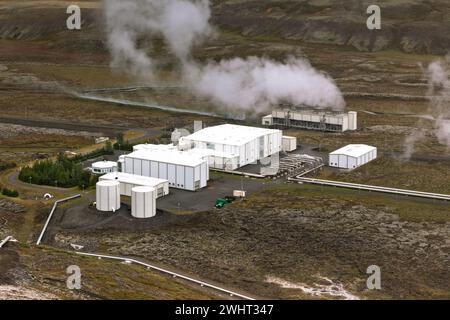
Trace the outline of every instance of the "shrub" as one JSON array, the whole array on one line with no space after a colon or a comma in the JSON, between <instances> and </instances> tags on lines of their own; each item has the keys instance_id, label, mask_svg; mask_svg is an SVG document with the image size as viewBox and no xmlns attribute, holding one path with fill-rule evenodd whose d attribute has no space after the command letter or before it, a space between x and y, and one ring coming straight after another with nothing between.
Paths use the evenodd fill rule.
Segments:
<instances>
[{"instance_id":1,"label":"shrub","mask_svg":"<svg viewBox=\"0 0 450 320\"><path fill-rule=\"evenodd\" d=\"M0 171L2 171L16 167L16 164L12 162L6 162L0 161Z\"/></svg>"},{"instance_id":2,"label":"shrub","mask_svg":"<svg viewBox=\"0 0 450 320\"><path fill-rule=\"evenodd\" d=\"M18 197L19 195L18 191L16 190L5 188L2 189L2 194L9 197Z\"/></svg>"}]
</instances>

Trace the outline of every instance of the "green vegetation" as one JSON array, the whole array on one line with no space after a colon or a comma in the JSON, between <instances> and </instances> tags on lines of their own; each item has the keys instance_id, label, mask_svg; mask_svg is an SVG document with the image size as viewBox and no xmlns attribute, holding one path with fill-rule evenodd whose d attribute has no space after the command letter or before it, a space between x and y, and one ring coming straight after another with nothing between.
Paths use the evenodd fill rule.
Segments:
<instances>
[{"instance_id":1,"label":"green vegetation","mask_svg":"<svg viewBox=\"0 0 450 320\"><path fill-rule=\"evenodd\" d=\"M12 162L6 162L0 161L0 171L2 171L16 167L16 164Z\"/></svg>"},{"instance_id":2,"label":"green vegetation","mask_svg":"<svg viewBox=\"0 0 450 320\"><path fill-rule=\"evenodd\" d=\"M133 151L133 145L127 141L129 140L125 141L122 133L120 133L117 137L117 141L113 146L115 150L132 151Z\"/></svg>"},{"instance_id":3,"label":"green vegetation","mask_svg":"<svg viewBox=\"0 0 450 320\"><path fill-rule=\"evenodd\" d=\"M86 160L106 155L112 155L114 154L114 150L112 145L110 141L106 141L105 147L97 149L88 153L82 154L77 155L70 158L70 160L79 163L77 162L82 162Z\"/></svg>"},{"instance_id":4,"label":"green vegetation","mask_svg":"<svg viewBox=\"0 0 450 320\"><path fill-rule=\"evenodd\" d=\"M18 197L19 195L18 191L12 189L5 188L1 189L1 191L2 195L10 197Z\"/></svg>"},{"instance_id":5,"label":"green vegetation","mask_svg":"<svg viewBox=\"0 0 450 320\"><path fill-rule=\"evenodd\" d=\"M22 169L19 174L19 179L24 182L42 185L65 187L73 187L77 186L81 188L84 188L95 185L97 178L89 171L83 170L82 166L75 157L73 158L69 158L60 152L56 160L47 159L38 161L31 166L27 166Z\"/></svg>"}]
</instances>

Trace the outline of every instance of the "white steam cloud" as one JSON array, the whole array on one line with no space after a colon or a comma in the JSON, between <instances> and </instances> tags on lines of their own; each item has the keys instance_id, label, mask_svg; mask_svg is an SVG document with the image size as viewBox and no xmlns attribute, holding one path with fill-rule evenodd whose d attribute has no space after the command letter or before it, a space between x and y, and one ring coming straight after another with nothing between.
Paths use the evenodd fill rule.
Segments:
<instances>
[{"instance_id":1,"label":"white steam cloud","mask_svg":"<svg viewBox=\"0 0 450 320\"><path fill-rule=\"evenodd\" d=\"M424 72L428 80L428 88L427 95L430 103L428 111L430 114L430 119L434 120L434 125L433 132L440 143L450 148L450 53L446 58L431 62ZM405 139L405 153L404 157L409 159L413 153L416 143L425 138L425 134L423 129L418 129ZM418 128L422 128L424 125L424 119L420 119L418 123Z\"/></svg>"},{"instance_id":2,"label":"white steam cloud","mask_svg":"<svg viewBox=\"0 0 450 320\"><path fill-rule=\"evenodd\" d=\"M207 97L217 104L232 108L244 109L248 108L257 109L265 109L280 102L285 101L297 105L304 104L309 106L339 108L345 105L341 92L329 77L315 70L307 61L290 57L284 64L264 58L250 57L245 59L238 58L217 62L211 62L202 66L195 64L188 65L186 74L193 90L202 96Z\"/></svg>"},{"instance_id":3,"label":"white steam cloud","mask_svg":"<svg viewBox=\"0 0 450 320\"><path fill-rule=\"evenodd\" d=\"M105 12L109 46L112 57L111 66L123 68L137 76L150 79L155 77L158 61L153 58L143 49L139 47L139 40L147 38L162 37L173 55L177 58L181 66L182 79L196 95L210 99L214 103L232 109L250 109L263 110L281 102L297 105L303 104L320 108L331 108L338 109L344 107L345 103L341 93L331 78L315 69L305 60L292 57L282 63L265 58L249 57L244 59L238 58L216 62L211 61L203 64L191 58L191 50L214 33L209 21L211 14L208 0L105 0Z\"/></svg>"},{"instance_id":4,"label":"white steam cloud","mask_svg":"<svg viewBox=\"0 0 450 320\"><path fill-rule=\"evenodd\" d=\"M428 84L429 85L428 94L430 98L430 110L432 115L436 121L435 126L435 132L439 142L450 147L450 54L444 59L432 62L428 67L427 71L428 79L429 79Z\"/></svg>"}]
</instances>

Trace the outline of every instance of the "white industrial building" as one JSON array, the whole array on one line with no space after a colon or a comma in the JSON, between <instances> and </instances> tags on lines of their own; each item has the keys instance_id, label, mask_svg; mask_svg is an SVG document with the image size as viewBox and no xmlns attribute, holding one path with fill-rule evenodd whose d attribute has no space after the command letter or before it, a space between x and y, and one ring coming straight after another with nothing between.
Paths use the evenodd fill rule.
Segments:
<instances>
[{"instance_id":1,"label":"white industrial building","mask_svg":"<svg viewBox=\"0 0 450 320\"><path fill-rule=\"evenodd\" d=\"M122 172L131 174L168 180L170 187L194 191L206 186L209 179L208 161L198 156L175 150L163 150L155 151L142 149L129 154L120 156L119 161L121 165Z\"/></svg>"},{"instance_id":2,"label":"white industrial building","mask_svg":"<svg viewBox=\"0 0 450 320\"><path fill-rule=\"evenodd\" d=\"M286 109L282 110L273 110L272 114L262 117L262 125L269 126L273 126L291 128L307 129L336 132L344 132L350 130L357 130L357 112L353 111L347 112L340 112L309 109Z\"/></svg>"},{"instance_id":3,"label":"white industrial building","mask_svg":"<svg viewBox=\"0 0 450 320\"><path fill-rule=\"evenodd\" d=\"M120 209L120 183L117 181L99 181L96 185L96 210L108 212L113 211Z\"/></svg>"},{"instance_id":4,"label":"white industrial building","mask_svg":"<svg viewBox=\"0 0 450 320\"><path fill-rule=\"evenodd\" d=\"M156 198L159 198L168 194L169 194L169 182L168 180L149 177L121 172L112 172L99 177L100 181L108 180L109 181L118 181L120 184L120 194L122 195L131 197L133 188L138 186L142 186L151 187L155 189L156 193Z\"/></svg>"},{"instance_id":5,"label":"white industrial building","mask_svg":"<svg viewBox=\"0 0 450 320\"><path fill-rule=\"evenodd\" d=\"M91 165L91 171L95 174L102 174L107 173L114 172L118 171L118 166L117 162L112 161L108 161L104 160L106 161L100 161L96 162Z\"/></svg>"},{"instance_id":6,"label":"white industrial building","mask_svg":"<svg viewBox=\"0 0 450 320\"><path fill-rule=\"evenodd\" d=\"M296 137L288 136L282 136L282 151L287 152L291 152L296 150L297 148L297 139Z\"/></svg>"},{"instance_id":7,"label":"white industrial building","mask_svg":"<svg viewBox=\"0 0 450 320\"><path fill-rule=\"evenodd\" d=\"M377 148L375 147L363 144L351 144L330 153L329 156L329 166L334 167L348 169L353 169L363 165L377 158Z\"/></svg>"},{"instance_id":8,"label":"white industrial building","mask_svg":"<svg viewBox=\"0 0 450 320\"><path fill-rule=\"evenodd\" d=\"M205 128L187 136L181 137L179 141L179 147L184 150L188 150L191 154L203 152L207 152L210 167L218 169L233 170L280 152L282 148L282 130L227 124L221 125ZM199 150L209 150L207 151L197 151Z\"/></svg>"}]
</instances>

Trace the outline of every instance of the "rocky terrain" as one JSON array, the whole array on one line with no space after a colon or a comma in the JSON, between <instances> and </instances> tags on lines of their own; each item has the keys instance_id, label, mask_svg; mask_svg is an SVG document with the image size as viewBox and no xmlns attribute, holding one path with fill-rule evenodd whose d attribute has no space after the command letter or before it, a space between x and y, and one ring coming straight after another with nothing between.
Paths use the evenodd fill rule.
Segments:
<instances>
[{"instance_id":1,"label":"rocky terrain","mask_svg":"<svg viewBox=\"0 0 450 320\"><path fill-rule=\"evenodd\" d=\"M407 211L412 215L406 218L402 213L401 204L387 204L373 203L338 195L313 193L292 186L292 189L269 190L256 194L245 203L234 205L220 211L195 214L168 225L137 232L122 231L118 227L107 231L106 227L89 230L62 229L55 237L54 244L65 248L70 243L83 244L88 250L142 257L197 273L216 281L229 284L255 294L270 298L313 298L317 296L297 286L284 286L283 282L304 284L305 288L313 288L324 282L323 277L341 286L343 290L360 298L449 298L450 254L450 223L444 212L443 221L433 220L418 219L419 208ZM372 292L366 288L366 268L373 264L380 266L382 273L382 284L383 290ZM331 298L328 293L321 298ZM266 279L279 279L274 282ZM448 207L440 209L446 211Z\"/></svg>"},{"instance_id":2,"label":"rocky terrain","mask_svg":"<svg viewBox=\"0 0 450 320\"><path fill-rule=\"evenodd\" d=\"M450 28L450 4L444 0L434 0L430 1L418 0L387 0L375 2L381 7L382 25L381 30L374 32L367 29L366 24L368 6L374 4L373 1L347 0L332 0L274 1L248 0L250 1L215 1L215 19L221 28L237 31L246 36L275 37L290 40L299 40L307 42L333 44L343 46L350 46L360 51L376 51L389 48L411 53L421 53L446 54L450 45L450 36L444 31Z\"/></svg>"},{"instance_id":3,"label":"rocky terrain","mask_svg":"<svg viewBox=\"0 0 450 320\"><path fill-rule=\"evenodd\" d=\"M410 53L446 54L450 45L450 36L447 31L450 27L450 4L444 0L381 0L376 3L381 7L382 29L374 32L366 29L367 6L374 4L371 0L346 0L256 0L232 1L213 0L213 22L223 31L237 32L247 37L280 38L279 39L348 46L360 51L376 51L386 49L397 49ZM69 4L63 1L37 1L33 4L24 4L17 1L0 1L0 39L45 39L55 34L65 34L65 12L61 8ZM83 26L91 31L88 36L78 36L67 39L62 38L54 45L89 50L104 50L104 43L98 33L102 26L101 20L100 1L78 1L83 9Z\"/></svg>"},{"instance_id":4,"label":"rocky terrain","mask_svg":"<svg viewBox=\"0 0 450 320\"><path fill-rule=\"evenodd\" d=\"M86 209L89 218L79 221L55 217L56 235L47 243L58 248L33 246L48 212L48 204L32 199L42 191L32 187L28 199L7 200L0 196L0 236L14 235L20 242L0 251L0 297L10 298L139 299L215 298L211 294L130 266L80 258L66 252L72 243L84 245L85 250L136 257L187 272L264 297L298 299L322 298L326 299L449 298L450 210L447 204L330 189L311 190L306 187L290 185L283 188L254 192L247 202L233 204L223 210L170 215L170 219L149 220L136 227L129 216L118 225L94 224L101 227L79 227L104 218ZM427 81L422 70L431 62L443 57L450 47L450 2L443 0L377 0L382 9L382 30L369 31L366 26L366 8L372 1L342 0L212 0L212 22L217 28L217 36L194 50L195 59L202 60L256 55L282 60L291 55L308 59L314 67L330 75L342 91L347 103L346 110L357 110L360 130L350 133L329 133L293 130L286 133L297 136L302 143L318 147L327 152L349 143L367 143L378 147L381 159L350 173L323 172L323 177L438 192L450 192L448 150L432 133L433 121L418 121L419 117L428 117ZM111 69L99 1L76 1L82 7L82 31L68 31L65 26L67 1L26 1L0 0L0 106L2 118L15 119L21 124L0 124L0 156L4 160L17 162L18 167L27 161L90 144L89 134L80 130L73 136L76 125L158 130L192 124L193 120L202 120L208 125L226 120L121 105L82 99L79 93L88 92L106 96L188 108L204 107L206 111L216 107L174 88L132 89L142 84L128 75ZM162 58L161 80L177 84L177 66L160 40L147 52ZM80 264L86 272L86 289L77 295L65 289L65 268L72 263ZM382 272L382 291L366 290L366 268L372 264L380 265ZM428 130L423 141L418 142L410 162L402 158L406 140L418 128ZM246 124L260 124L257 113ZM46 129L23 121L30 117ZM1 175L0 181L8 184L8 176ZM76 205L69 204L66 217ZM123 92L117 87L132 87Z\"/></svg>"}]
</instances>

